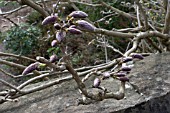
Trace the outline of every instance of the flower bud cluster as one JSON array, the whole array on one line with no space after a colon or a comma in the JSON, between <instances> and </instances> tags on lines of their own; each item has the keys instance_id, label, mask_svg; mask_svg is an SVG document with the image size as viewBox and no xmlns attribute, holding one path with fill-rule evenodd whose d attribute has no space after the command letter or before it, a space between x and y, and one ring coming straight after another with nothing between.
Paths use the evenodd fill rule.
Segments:
<instances>
[{"instance_id":1,"label":"flower bud cluster","mask_svg":"<svg viewBox=\"0 0 170 113\"><path fill-rule=\"evenodd\" d=\"M140 54L135 53L135 54L132 55L128 57L124 57L120 60L120 64L124 64L126 65L122 65L117 72L104 72L97 75L99 75L103 76L99 78L99 77L94 79L93 83L93 87L95 88L99 88L102 81L103 80L107 79L111 77L121 81L124 82L129 82L129 77L128 79L127 74L129 74L132 69L133 68L125 63L127 63L131 62L135 59L137 59L141 60L145 58Z\"/></svg>"},{"instance_id":2,"label":"flower bud cluster","mask_svg":"<svg viewBox=\"0 0 170 113\"><path fill-rule=\"evenodd\" d=\"M58 16L54 15L47 16L42 22L42 25L51 25L53 24L54 29L55 27L56 33L56 40L54 40L51 42L51 46L54 47L59 43L60 43L65 40L66 33L75 34L73 35L78 35L82 34L82 30L90 31L94 31L95 30L95 26L94 26L88 22L84 20L80 20L85 18L88 17L88 14L84 13L86 12L80 11L74 11L68 15L65 20L63 18L63 22Z\"/></svg>"}]
</instances>

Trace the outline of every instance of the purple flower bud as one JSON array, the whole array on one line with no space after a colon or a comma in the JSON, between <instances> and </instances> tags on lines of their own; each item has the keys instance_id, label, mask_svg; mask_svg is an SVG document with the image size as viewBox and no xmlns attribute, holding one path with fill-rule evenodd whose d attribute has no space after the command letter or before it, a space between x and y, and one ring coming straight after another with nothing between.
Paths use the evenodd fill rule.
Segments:
<instances>
[{"instance_id":1,"label":"purple flower bud","mask_svg":"<svg viewBox=\"0 0 170 113\"><path fill-rule=\"evenodd\" d=\"M97 28L88 22L84 20L79 20L75 22L77 23L77 24L80 29L82 29L90 31L93 31Z\"/></svg>"},{"instance_id":2,"label":"purple flower bud","mask_svg":"<svg viewBox=\"0 0 170 113\"><path fill-rule=\"evenodd\" d=\"M50 56L50 60L48 60L52 63L56 62L58 58L57 55L53 54L54 55Z\"/></svg>"},{"instance_id":3,"label":"purple flower bud","mask_svg":"<svg viewBox=\"0 0 170 113\"><path fill-rule=\"evenodd\" d=\"M82 11L74 11L68 15L68 17L81 18L85 18L89 15Z\"/></svg>"},{"instance_id":4,"label":"purple flower bud","mask_svg":"<svg viewBox=\"0 0 170 113\"><path fill-rule=\"evenodd\" d=\"M123 82L129 82L129 78L125 77L118 77L119 80Z\"/></svg>"},{"instance_id":5,"label":"purple flower bud","mask_svg":"<svg viewBox=\"0 0 170 113\"><path fill-rule=\"evenodd\" d=\"M140 59L141 60L145 58L140 54L136 54L138 53L132 55L133 59L134 58Z\"/></svg>"},{"instance_id":6,"label":"purple flower bud","mask_svg":"<svg viewBox=\"0 0 170 113\"><path fill-rule=\"evenodd\" d=\"M59 23L55 23L54 26L55 29L60 30L61 29L61 25Z\"/></svg>"},{"instance_id":7,"label":"purple flower bud","mask_svg":"<svg viewBox=\"0 0 170 113\"><path fill-rule=\"evenodd\" d=\"M68 28L77 28L77 26L76 25L72 25Z\"/></svg>"},{"instance_id":8,"label":"purple flower bud","mask_svg":"<svg viewBox=\"0 0 170 113\"><path fill-rule=\"evenodd\" d=\"M124 63L134 60L133 59L132 57L126 57L124 58L123 58L122 62L123 60L123 64Z\"/></svg>"},{"instance_id":9,"label":"purple flower bud","mask_svg":"<svg viewBox=\"0 0 170 113\"><path fill-rule=\"evenodd\" d=\"M53 16L48 16L42 21L42 25L45 25L53 23L57 20L57 16L51 15Z\"/></svg>"},{"instance_id":10,"label":"purple flower bud","mask_svg":"<svg viewBox=\"0 0 170 113\"><path fill-rule=\"evenodd\" d=\"M54 40L51 42L51 46L54 47L56 46L58 42L56 41L58 40Z\"/></svg>"},{"instance_id":11,"label":"purple flower bud","mask_svg":"<svg viewBox=\"0 0 170 113\"><path fill-rule=\"evenodd\" d=\"M67 34L63 31L60 31L56 33L56 38L58 41L59 42L63 41L66 35Z\"/></svg>"},{"instance_id":12,"label":"purple flower bud","mask_svg":"<svg viewBox=\"0 0 170 113\"><path fill-rule=\"evenodd\" d=\"M93 87L97 88L97 86L98 88L101 82L99 78L95 78L94 80Z\"/></svg>"},{"instance_id":13,"label":"purple flower bud","mask_svg":"<svg viewBox=\"0 0 170 113\"><path fill-rule=\"evenodd\" d=\"M63 65L59 66L60 71L64 71L66 68L66 66L62 64Z\"/></svg>"},{"instance_id":14,"label":"purple flower bud","mask_svg":"<svg viewBox=\"0 0 170 113\"><path fill-rule=\"evenodd\" d=\"M40 63L36 62L31 64L27 67L26 67L22 73L22 75L26 75L26 74L30 73L38 68L39 64Z\"/></svg>"},{"instance_id":15,"label":"purple flower bud","mask_svg":"<svg viewBox=\"0 0 170 113\"><path fill-rule=\"evenodd\" d=\"M110 73L108 72L104 72L103 75L103 79L108 78L110 77Z\"/></svg>"},{"instance_id":16,"label":"purple flower bud","mask_svg":"<svg viewBox=\"0 0 170 113\"><path fill-rule=\"evenodd\" d=\"M115 76L119 77L123 77L127 75L126 74L125 72L118 72L120 73L116 73Z\"/></svg>"},{"instance_id":17,"label":"purple flower bud","mask_svg":"<svg viewBox=\"0 0 170 113\"><path fill-rule=\"evenodd\" d=\"M121 71L131 71L131 68L128 66L123 66L121 69Z\"/></svg>"},{"instance_id":18,"label":"purple flower bud","mask_svg":"<svg viewBox=\"0 0 170 113\"><path fill-rule=\"evenodd\" d=\"M66 30L73 34L78 34L76 35L81 34L82 34L82 31L78 29L74 28L67 28Z\"/></svg>"}]
</instances>

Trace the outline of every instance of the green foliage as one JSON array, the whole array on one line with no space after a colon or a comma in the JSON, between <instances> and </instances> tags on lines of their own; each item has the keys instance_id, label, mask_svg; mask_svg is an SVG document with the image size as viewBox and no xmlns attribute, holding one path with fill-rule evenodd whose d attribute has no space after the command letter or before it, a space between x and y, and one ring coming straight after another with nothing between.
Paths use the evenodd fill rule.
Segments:
<instances>
[{"instance_id":1,"label":"green foliage","mask_svg":"<svg viewBox=\"0 0 170 113\"><path fill-rule=\"evenodd\" d=\"M42 16L39 12L35 11L34 11L30 13L27 18L27 22L30 24L32 24L36 22L36 23L40 23L42 21L41 17L42 19Z\"/></svg>"},{"instance_id":2,"label":"green foliage","mask_svg":"<svg viewBox=\"0 0 170 113\"><path fill-rule=\"evenodd\" d=\"M6 9L14 9L18 7L20 5L15 1L6 3L8 2L5 0L0 0L0 8L5 8L6 6Z\"/></svg>"},{"instance_id":3,"label":"green foliage","mask_svg":"<svg viewBox=\"0 0 170 113\"><path fill-rule=\"evenodd\" d=\"M52 47L48 49L47 52L49 56L53 55L53 53L57 54L58 55L60 51L60 48L58 47Z\"/></svg>"},{"instance_id":4,"label":"green foliage","mask_svg":"<svg viewBox=\"0 0 170 113\"><path fill-rule=\"evenodd\" d=\"M38 39L41 34L41 31L37 27L26 24L21 24L21 26L17 27L19 26L12 27L11 29L6 32L5 36L6 36L4 40L4 44L6 49L10 49L13 53L17 54L26 55L32 54L38 47Z\"/></svg>"}]
</instances>

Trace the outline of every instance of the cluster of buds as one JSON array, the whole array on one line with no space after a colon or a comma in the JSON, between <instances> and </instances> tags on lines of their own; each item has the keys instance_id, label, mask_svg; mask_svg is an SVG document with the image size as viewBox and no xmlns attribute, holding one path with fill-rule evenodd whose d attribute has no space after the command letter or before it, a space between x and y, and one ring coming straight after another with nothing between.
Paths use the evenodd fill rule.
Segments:
<instances>
[{"instance_id":1,"label":"cluster of buds","mask_svg":"<svg viewBox=\"0 0 170 113\"><path fill-rule=\"evenodd\" d=\"M129 77L128 79L127 74L129 74L132 68L133 67L131 67L127 65L122 65L118 71L116 72L104 72L99 75L103 76L99 78L99 77L94 79L93 83L93 87L95 88L99 88L102 81L103 80L104 80L111 77L115 79L119 80L123 82L129 82ZM133 61L134 59L138 59L141 60L145 58L140 54L135 53L135 54L130 55L132 56L122 58L122 61L121 59L120 64L122 64L125 63L123 64Z\"/></svg>"},{"instance_id":2,"label":"cluster of buds","mask_svg":"<svg viewBox=\"0 0 170 113\"><path fill-rule=\"evenodd\" d=\"M94 31L95 30L95 26L94 26L88 22L84 20L80 20L85 18L88 17L88 14L84 13L86 12L80 11L74 11L67 16L65 21L62 21L58 16L54 15L49 16L44 19L42 23L42 25L53 25L56 31L56 39L51 42L52 47L56 46L58 44L56 43L61 43L65 38L66 37L66 33L76 34L77 35L82 34L82 30L90 31Z\"/></svg>"},{"instance_id":3,"label":"cluster of buds","mask_svg":"<svg viewBox=\"0 0 170 113\"><path fill-rule=\"evenodd\" d=\"M89 16L86 13L82 11L73 11L73 12L69 14L66 18L67 19L62 19L57 16L58 15L52 15L48 16L42 21L42 25L46 26L47 25L52 25L56 31L56 33L55 37L56 37L53 41L52 39L51 45L52 47L56 47L59 43L62 43L65 39L67 33L74 34L74 35L78 35L82 34L82 30L90 31L94 31L95 30L95 26L94 26L88 22L84 20L81 20ZM57 59L56 55L53 55L51 56L49 61L52 63L54 63Z\"/></svg>"}]
</instances>

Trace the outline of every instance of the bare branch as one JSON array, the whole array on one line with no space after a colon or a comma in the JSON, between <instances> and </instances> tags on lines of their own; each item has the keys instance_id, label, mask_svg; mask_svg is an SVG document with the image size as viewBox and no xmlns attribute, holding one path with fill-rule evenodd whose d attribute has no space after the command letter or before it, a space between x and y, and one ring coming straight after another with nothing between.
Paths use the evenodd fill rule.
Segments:
<instances>
[{"instance_id":1,"label":"bare branch","mask_svg":"<svg viewBox=\"0 0 170 113\"><path fill-rule=\"evenodd\" d=\"M49 16L48 15L48 13L41 7L35 3L31 0L21 0L23 4L27 5L31 7L37 11L45 17Z\"/></svg>"},{"instance_id":2,"label":"bare branch","mask_svg":"<svg viewBox=\"0 0 170 113\"><path fill-rule=\"evenodd\" d=\"M161 53L162 53L162 51L150 38L146 38L146 39L149 43L150 44L157 50Z\"/></svg>"},{"instance_id":3,"label":"bare branch","mask_svg":"<svg viewBox=\"0 0 170 113\"><path fill-rule=\"evenodd\" d=\"M22 93L22 91L17 88L11 84L10 84L7 82L1 79L0 78L0 82L1 82L5 85L19 92L20 93Z\"/></svg>"},{"instance_id":4,"label":"bare branch","mask_svg":"<svg viewBox=\"0 0 170 113\"><path fill-rule=\"evenodd\" d=\"M18 64L4 60L0 59L0 63L13 67L20 68L18 69L23 70L27 67L20 64ZM35 70L34 72L33 70L34 74L39 75L41 74L39 72Z\"/></svg>"},{"instance_id":5,"label":"bare branch","mask_svg":"<svg viewBox=\"0 0 170 113\"><path fill-rule=\"evenodd\" d=\"M138 27L141 27L140 14L139 10L139 6L137 4L136 9L137 14L136 12L137 17Z\"/></svg>"},{"instance_id":6,"label":"bare branch","mask_svg":"<svg viewBox=\"0 0 170 113\"><path fill-rule=\"evenodd\" d=\"M3 18L4 18L15 25L16 26L18 26L18 24L17 24L9 18L3 15L2 14Z\"/></svg>"},{"instance_id":7,"label":"bare branch","mask_svg":"<svg viewBox=\"0 0 170 113\"><path fill-rule=\"evenodd\" d=\"M141 27L131 28L118 29L112 29L118 32L127 32L125 33L129 32L133 33L134 32L138 32L143 30L144 29L141 25Z\"/></svg>"},{"instance_id":8,"label":"bare branch","mask_svg":"<svg viewBox=\"0 0 170 113\"><path fill-rule=\"evenodd\" d=\"M115 31L112 31L100 28L96 28L94 32L95 33L107 35L115 37L126 38L133 38L135 35L135 33L123 33Z\"/></svg>"},{"instance_id":9,"label":"bare branch","mask_svg":"<svg viewBox=\"0 0 170 113\"><path fill-rule=\"evenodd\" d=\"M0 59L0 63L3 64L13 67L14 67L18 68L22 70L26 68L27 67L20 64L18 64L4 60Z\"/></svg>"},{"instance_id":10,"label":"bare branch","mask_svg":"<svg viewBox=\"0 0 170 113\"><path fill-rule=\"evenodd\" d=\"M46 59L43 57L38 56L37 58L36 58L39 62L44 63L48 66L54 69L54 70L59 69L59 67L50 62Z\"/></svg>"},{"instance_id":11,"label":"bare branch","mask_svg":"<svg viewBox=\"0 0 170 113\"><path fill-rule=\"evenodd\" d=\"M18 11L19 10L23 9L24 8L28 6L24 5L22 6L21 6L13 10L11 10L7 12L0 13L0 15L8 15Z\"/></svg>"},{"instance_id":12,"label":"bare branch","mask_svg":"<svg viewBox=\"0 0 170 113\"><path fill-rule=\"evenodd\" d=\"M31 58L19 55L11 54L13 53L8 53L0 52L0 56L4 56L13 57L20 59L27 60L34 62L35 62L37 61Z\"/></svg>"},{"instance_id":13,"label":"bare branch","mask_svg":"<svg viewBox=\"0 0 170 113\"><path fill-rule=\"evenodd\" d=\"M135 37L133 40L133 44L132 48L127 51L124 55L126 58L128 56L137 49L139 41L139 37Z\"/></svg>"},{"instance_id":14,"label":"bare branch","mask_svg":"<svg viewBox=\"0 0 170 113\"><path fill-rule=\"evenodd\" d=\"M136 21L137 18L133 16L128 13L126 13L122 11L111 6L110 6L104 2L102 1L101 0L101 4L106 7L114 11L115 12L116 12L121 15L128 18L133 19L135 19Z\"/></svg>"},{"instance_id":15,"label":"bare branch","mask_svg":"<svg viewBox=\"0 0 170 113\"><path fill-rule=\"evenodd\" d=\"M0 68L0 71L6 75L12 77L12 78L16 78L16 76L12 74L7 72L4 70Z\"/></svg>"},{"instance_id":16,"label":"bare branch","mask_svg":"<svg viewBox=\"0 0 170 113\"><path fill-rule=\"evenodd\" d=\"M165 23L163 31L164 34L169 34L170 30L170 1L168 0L166 1L168 1L167 6L167 10L165 19Z\"/></svg>"},{"instance_id":17,"label":"bare branch","mask_svg":"<svg viewBox=\"0 0 170 113\"><path fill-rule=\"evenodd\" d=\"M144 20L145 31L146 30L148 29L148 20L143 8L142 7L142 6L139 2L139 0L136 0L136 3L138 7L143 20Z\"/></svg>"}]
</instances>

